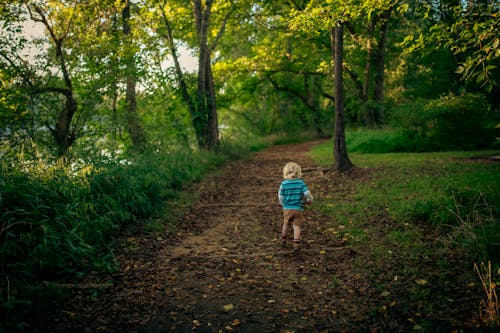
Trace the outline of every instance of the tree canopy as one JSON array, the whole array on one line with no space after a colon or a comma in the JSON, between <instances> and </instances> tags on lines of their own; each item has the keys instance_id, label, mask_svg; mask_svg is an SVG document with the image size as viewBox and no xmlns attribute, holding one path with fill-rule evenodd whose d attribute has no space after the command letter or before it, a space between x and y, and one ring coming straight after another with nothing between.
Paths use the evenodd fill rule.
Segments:
<instances>
[{"instance_id":1,"label":"tree canopy","mask_svg":"<svg viewBox=\"0 0 500 333\"><path fill-rule=\"evenodd\" d=\"M432 101L446 96L481 95L487 102L487 108L494 111L498 104L498 61L499 57L498 6L495 1L465 2L449 0L412 2L402 0L322 1L121 1L1 1L2 27L0 49L1 93L0 105L2 150L13 152L19 147L36 146L39 151L61 156L90 146L114 150L169 144L215 149L221 139L236 139L280 133L297 134L308 130L319 138L332 135L335 111L333 50L330 38L331 29L340 22L344 30L343 60L346 126L407 126L397 122L399 111L415 99ZM187 52L197 60L197 68L187 72L180 63ZM24 29L32 24L43 33L31 38ZM495 119L490 119L490 127L495 126Z\"/></svg>"}]
</instances>

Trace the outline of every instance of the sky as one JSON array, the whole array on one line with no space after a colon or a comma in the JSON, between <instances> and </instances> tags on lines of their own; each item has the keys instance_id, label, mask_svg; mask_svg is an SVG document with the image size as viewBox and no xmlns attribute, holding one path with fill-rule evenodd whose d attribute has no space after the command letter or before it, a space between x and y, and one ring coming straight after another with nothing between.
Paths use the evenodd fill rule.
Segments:
<instances>
[{"instance_id":1,"label":"sky","mask_svg":"<svg viewBox=\"0 0 500 333\"><path fill-rule=\"evenodd\" d=\"M184 70L188 72L193 72L197 70L198 66L198 59L190 54L189 50L182 46L178 48L179 56L179 60ZM44 28L42 24L37 22L29 21L25 21L23 24L23 33L26 37L31 38L37 38L43 36L44 32ZM36 55L37 51L32 49L25 50L25 54L31 61ZM173 66L173 60L167 60L166 65L169 66Z\"/></svg>"}]
</instances>

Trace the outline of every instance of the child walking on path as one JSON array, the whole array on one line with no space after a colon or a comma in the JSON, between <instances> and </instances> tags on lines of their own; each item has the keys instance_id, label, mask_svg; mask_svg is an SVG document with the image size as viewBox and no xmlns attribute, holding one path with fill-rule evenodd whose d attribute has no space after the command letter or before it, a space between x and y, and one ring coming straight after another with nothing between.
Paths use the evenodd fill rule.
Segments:
<instances>
[{"instance_id":1,"label":"child walking on path","mask_svg":"<svg viewBox=\"0 0 500 333\"><path fill-rule=\"evenodd\" d=\"M306 204L312 204L313 197L306 184L302 179L301 166L294 162L288 162L283 169L283 176L284 180L281 182L278 194L280 204L283 206L283 223L280 244L285 245L289 228L291 224L293 228L293 245L295 249L299 249L301 238L301 223L305 220L304 213L304 200Z\"/></svg>"}]
</instances>

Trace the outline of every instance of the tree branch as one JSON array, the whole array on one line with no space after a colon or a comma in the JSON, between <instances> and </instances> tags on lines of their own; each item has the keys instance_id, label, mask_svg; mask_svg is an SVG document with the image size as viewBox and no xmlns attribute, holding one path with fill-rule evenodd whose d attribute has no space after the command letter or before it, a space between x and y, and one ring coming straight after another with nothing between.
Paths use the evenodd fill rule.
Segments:
<instances>
[{"instance_id":1,"label":"tree branch","mask_svg":"<svg viewBox=\"0 0 500 333\"><path fill-rule=\"evenodd\" d=\"M277 82L270 76L268 76L268 78L272 85L278 90L286 92L302 100L302 101L306 106L310 106L308 104L307 98L298 92L288 87L285 87L279 86Z\"/></svg>"},{"instance_id":2,"label":"tree branch","mask_svg":"<svg viewBox=\"0 0 500 333\"><path fill-rule=\"evenodd\" d=\"M32 90L33 93L38 94L50 92L54 92L66 95L70 92L70 89L65 87L33 87Z\"/></svg>"},{"instance_id":3,"label":"tree branch","mask_svg":"<svg viewBox=\"0 0 500 333\"><path fill-rule=\"evenodd\" d=\"M227 22L230 16L234 11L236 7L234 4L233 4L231 8L226 15L220 28L211 46L209 46L210 51L212 51L215 49L219 42L221 38L224 33Z\"/></svg>"},{"instance_id":4,"label":"tree branch","mask_svg":"<svg viewBox=\"0 0 500 333\"><path fill-rule=\"evenodd\" d=\"M362 83L358 76L350 67L346 66L344 68L347 73L355 85L356 88L358 92L358 96L362 99L363 99L364 92L364 88Z\"/></svg>"},{"instance_id":5,"label":"tree branch","mask_svg":"<svg viewBox=\"0 0 500 333\"><path fill-rule=\"evenodd\" d=\"M325 76L325 74L324 73L316 72L305 71L301 70L296 70L292 69L280 68L282 69L268 70L264 70L254 69L255 72L267 73L271 74L278 73L291 73L303 75L321 76Z\"/></svg>"},{"instance_id":6,"label":"tree branch","mask_svg":"<svg viewBox=\"0 0 500 333\"><path fill-rule=\"evenodd\" d=\"M315 84L315 85L323 97L329 99L334 102L335 101L335 97L334 96L329 94L323 90L323 88L320 84L316 83Z\"/></svg>"},{"instance_id":7,"label":"tree branch","mask_svg":"<svg viewBox=\"0 0 500 333\"><path fill-rule=\"evenodd\" d=\"M166 35L162 35L167 41L174 61L174 65L176 74L181 90L183 98L187 104L188 108L191 113L195 112L195 108L194 103L190 94L189 93L187 84L185 79L184 74L181 68L176 48L173 37L172 29L166 14L163 7L161 11L166 30Z\"/></svg>"}]
</instances>

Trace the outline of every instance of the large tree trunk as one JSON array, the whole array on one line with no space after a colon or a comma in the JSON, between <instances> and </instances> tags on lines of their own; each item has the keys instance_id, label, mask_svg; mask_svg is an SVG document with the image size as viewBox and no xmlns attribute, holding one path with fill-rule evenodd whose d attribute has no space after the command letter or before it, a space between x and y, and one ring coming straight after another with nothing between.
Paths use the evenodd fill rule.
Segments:
<instances>
[{"instance_id":1,"label":"large tree trunk","mask_svg":"<svg viewBox=\"0 0 500 333\"><path fill-rule=\"evenodd\" d=\"M68 90L65 94L65 98L66 100L64 105L58 116L56 125L54 129L51 129L52 133L57 145L57 152L59 157L65 157L69 151L69 149L76 139L75 135L71 131L71 125L72 119L77 110L77 103L73 96L72 90Z\"/></svg>"},{"instance_id":2,"label":"large tree trunk","mask_svg":"<svg viewBox=\"0 0 500 333\"><path fill-rule=\"evenodd\" d=\"M203 7L200 0L194 0L193 5L197 32L199 43L199 56L198 81L196 105L197 111L197 118L200 122L197 127L195 123L195 129L201 147L207 149L212 149L216 147L218 143L218 123L216 106L215 91L211 68L211 51L208 42L208 36L210 20L212 1L207 0Z\"/></svg>"},{"instance_id":3,"label":"large tree trunk","mask_svg":"<svg viewBox=\"0 0 500 333\"><path fill-rule=\"evenodd\" d=\"M54 44L56 56L59 63L58 64L63 76L64 88L46 88L45 91L57 91L61 93L65 96L65 103L59 113L56 124L54 128L49 127L56 142L57 146L57 152L59 157L65 157L71 146L76 141L76 135L71 126L73 118L77 111L78 107L77 101L74 97L74 93L71 76L68 70L63 50L63 45L64 37L59 38L51 25L45 15L45 11L39 6L34 4L33 9L40 16L37 18L32 17L34 20L44 24L48 31ZM27 7L30 11L31 14L31 7Z\"/></svg>"},{"instance_id":4,"label":"large tree trunk","mask_svg":"<svg viewBox=\"0 0 500 333\"><path fill-rule=\"evenodd\" d=\"M125 107L127 124L127 129L131 138L134 147L140 150L144 149L145 139L144 129L137 113L136 90L136 65L133 53L127 57L126 84L126 103ZM129 21L130 17L130 1L125 0L125 6L122 13L124 39L127 41L131 32Z\"/></svg>"},{"instance_id":5,"label":"large tree trunk","mask_svg":"<svg viewBox=\"0 0 500 333\"><path fill-rule=\"evenodd\" d=\"M343 85L343 26L339 21L333 30L331 28L331 38L334 62L334 74L335 96L335 119L334 142L334 170L343 172L351 169L353 165L348 156L345 140L345 121L344 108Z\"/></svg>"},{"instance_id":6,"label":"large tree trunk","mask_svg":"<svg viewBox=\"0 0 500 333\"><path fill-rule=\"evenodd\" d=\"M207 64L207 91L208 89L207 98L208 126L209 127L207 139L209 149L214 149L218 145L219 141L219 135L218 120L216 104L215 85L213 78L210 59L211 57L209 56Z\"/></svg>"}]
</instances>

